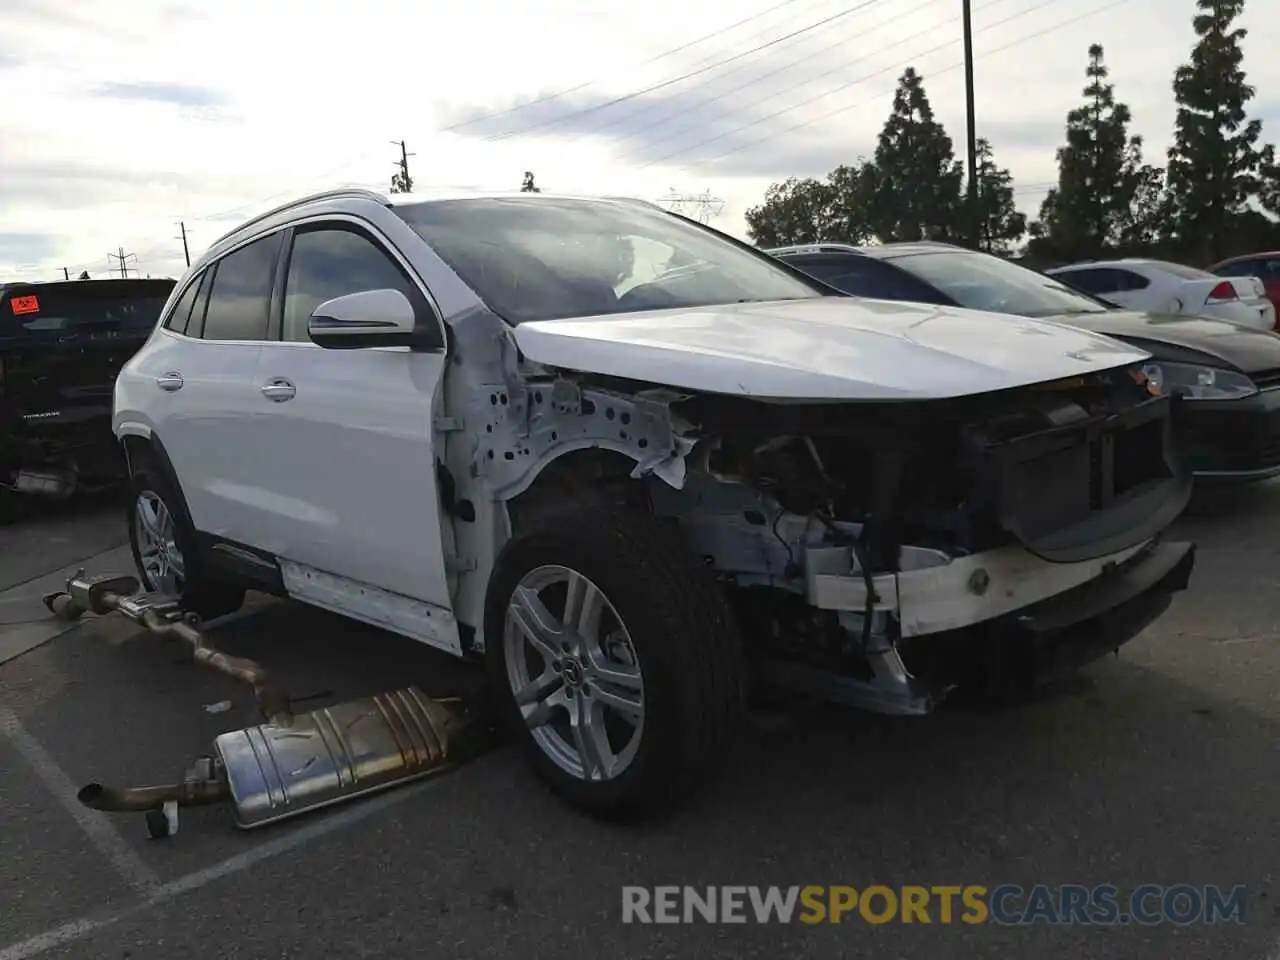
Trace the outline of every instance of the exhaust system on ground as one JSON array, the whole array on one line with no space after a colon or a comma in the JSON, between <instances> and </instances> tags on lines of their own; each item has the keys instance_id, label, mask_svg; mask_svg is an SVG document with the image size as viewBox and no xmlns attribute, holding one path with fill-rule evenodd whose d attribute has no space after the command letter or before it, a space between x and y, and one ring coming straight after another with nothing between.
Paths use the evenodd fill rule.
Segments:
<instances>
[{"instance_id":1,"label":"exhaust system on ground","mask_svg":"<svg viewBox=\"0 0 1280 960\"><path fill-rule=\"evenodd\" d=\"M414 686L297 715L265 667L251 660L232 656L213 648L196 615L183 612L174 598L142 592L138 580L128 576L86 576L82 570L67 581L67 590L43 598L49 610L62 619L76 621L89 611L100 616L117 611L155 635L184 642L191 650L195 661L252 687L264 723L215 738L212 756L200 758L176 784L123 789L92 783L79 790L78 800L90 808L113 812L143 812L152 837L169 837L177 831L179 807L230 803L238 827L253 828L456 767L482 749L486 729L478 713L458 699L430 699Z\"/></svg>"}]
</instances>

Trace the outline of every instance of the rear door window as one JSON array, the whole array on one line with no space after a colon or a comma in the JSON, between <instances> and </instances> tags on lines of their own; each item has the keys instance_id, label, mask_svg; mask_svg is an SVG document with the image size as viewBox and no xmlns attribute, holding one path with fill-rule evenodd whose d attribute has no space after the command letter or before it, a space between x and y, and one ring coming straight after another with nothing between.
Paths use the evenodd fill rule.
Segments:
<instances>
[{"instance_id":1,"label":"rear door window","mask_svg":"<svg viewBox=\"0 0 1280 960\"><path fill-rule=\"evenodd\" d=\"M201 336L207 340L240 341L264 341L267 337L272 292L282 239L282 233L275 233L238 249L219 260L213 273Z\"/></svg>"}]
</instances>

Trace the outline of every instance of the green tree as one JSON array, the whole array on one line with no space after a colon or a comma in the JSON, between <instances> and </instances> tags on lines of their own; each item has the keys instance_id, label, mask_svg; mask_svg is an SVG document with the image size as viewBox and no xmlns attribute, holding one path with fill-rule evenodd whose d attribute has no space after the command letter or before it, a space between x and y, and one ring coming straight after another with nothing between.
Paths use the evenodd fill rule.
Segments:
<instances>
[{"instance_id":1,"label":"green tree","mask_svg":"<svg viewBox=\"0 0 1280 960\"><path fill-rule=\"evenodd\" d=\"M413 179L406 173L396 172L391 179L390 193L395 194L412 193Z\"/></svg>"},{"instance_id":2,"label":"green tree","mask_svg":"<svg viewBox=\"0 0 1280 960\"><path fill-rule=\"evenodd\" d=\"M854 244L861 244L875 239L872 221L872 205L874 201L877 180L874 165L864 159L860 159L856 164L838 166L828 174L826 185L829 191L830 201L825 239Z\"/></svg>"},{"instance_id":3,"label":"green tree","mask_svg":"<svg viewBox=\"0 0 1280 960\"><path fill-rule=\"evenodd\" d=\"M525 171L522 182L521 192L530 192L534 193L541 192L539 187L535 186L535 177L533 172Z\"/></svg>"},{"instance_id":4,"label":"green tree","mask_svg":"<svg viewBox=\"0 0 1280 960\"><path fill-rule=\"evenodd\" d=\"M1131 160L1133 186L1129 209L1121 220L1117 244L1120 251L1129 256L1150 255L1158 253L1167 236L1170 211L1170 200L1166 185L1165 171L1161 167L1140 163L1140 159Z\"/></svg>"},{"instance_id":5,"label":"green tree","mask_svg":"<svg viewBox=\"0 0 1280 960\"><path fill-rule=\"evenodd\" d=\"M1177 103L1174 142L1168 152L1168 181L1171 197L1172 230L1183 255L1209 261L1228 255L1232 228L1262 187L1259 175L1266 156L1258 146L1262 122L1247 119L1246 107L1256 91L1245 81L1241 43L1248 31L1232 25L1243 9L1245 0L1197 0L1198 12L1192 23L1198 39L1189 62L1176 70L1173 87Z\"/></svg>"},{"instance_id":6,"label":"green tree","mask_svg":"<svg viewBox=\"0 0 1280 960\"><path fill-rule=\"evenodd\" d=\"M831 228L834 192L830 184L814 178L792 178L770 185L761 204L747 210L744 216L749 237L758 246L766 248L834 239L827 232Z\"/></svg>"},{"instance_id":7,"label":"green tree","mask_svg":"<svg viewBox=\"0 0 1280 960\"><path fill-rule=\"evenodd\" d=\"M1027 217L1016 209L1012 175L1009 170L996 165L991 144L984 138L977 138L976 145L978 201L982 249L1003 256L1010 253L1014 244L1027 232Z\"/></svg>"},{"instance_id":8,"label":"green tree","mask_svg":"<svg viewBox=\"0 0 1280 960\"><path fill-rule=\"evenodd\" d=\"M1122 245L1123 235L1134 217L1133 207L1137 190L1149 184L1150 172L1143 172L1141 138L1127 135L1131 114L1127 105L1116 101L1101 45L1094 44L1089 47L1089 62L1086 68L1085 102L1067 115L1065 145L1057 150L1058 185L1047 195L1040 209L1040 224L1034 232L1059 257L1072 260L1100 256Z\"/></svg>"},{"instance_id":9,"label":"green tree","mask_svg":"<svg viewBox=\"0 0 1280 960\"><path fill-rule=\"evenodd\" d=\"M1274 145L1269 144L1263 149L1260 167L1261 179L1259 197L1261 204L1266 211L1276 217L1280 217L1280 165L1277 161ZM1277 231L1280 232L1280 224Z\"/></svg>"},{"instance_id":10,"label":"green tree","mask_svg":"<svg viewBox=\"0 0 1280 960\"><path fill-rule=\"evenodd\" d=\"M900 78L890 115L880 134L874 161L874 188L870 214L871 231L884 242L926 239L945 240L957 236L961 220L962 166L954 157L952 141L935 117L924 89L921 76L911 67Z\"/></svg>"}]
</instances>

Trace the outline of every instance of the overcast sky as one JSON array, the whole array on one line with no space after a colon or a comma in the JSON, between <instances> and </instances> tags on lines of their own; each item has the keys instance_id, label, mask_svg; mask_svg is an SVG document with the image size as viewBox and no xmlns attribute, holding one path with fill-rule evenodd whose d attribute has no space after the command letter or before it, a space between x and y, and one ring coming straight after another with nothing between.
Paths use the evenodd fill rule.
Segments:
<instances>
[{"instance_id":1,"label":"overcast sky","mask_svg":"<svg viewBox=\"0 0 1280 960\"><path fill-rule=\"evenodd\" d=\"M401 138L408 142L415 193L438 188L516 189L526 169L546 191L623 194L650 198L707 192L726 203L714 224L742 236L742 215L771 182L792 175L817 175L872 151L902 69L914 64L961 157L965 142L960 0L650 0L643 4L611 4L599 0L426 2L301 0L0 0L0 279L53 279L65 267L103 276L117 247L136 255L130 270L175 277L184 269L177 221L185 219L193 256L238 221L292 196L345 183L387 188ZM1193 0L974 0L978 134L992 139L998 161L1014 171L1020 207L1033 216L1055 172L1065 113L1079 102L1089 43L1103 43L1119 97L1129 102L1152 159L1162 160L1173 122L1172 75L1194 43ZM1280 17L1264 13L1277 0L1249 0L1245 62L1265 136L1280 141Z\"/></svg>"}]
</instances>

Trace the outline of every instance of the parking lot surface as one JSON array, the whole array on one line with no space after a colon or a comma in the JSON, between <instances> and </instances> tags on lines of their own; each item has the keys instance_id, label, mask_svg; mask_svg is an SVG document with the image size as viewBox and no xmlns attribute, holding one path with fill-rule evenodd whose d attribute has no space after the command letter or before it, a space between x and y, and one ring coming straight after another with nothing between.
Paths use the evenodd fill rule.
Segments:
<instances>
[{"instance_id":1,"label":"parking lot surface","mask_svg":"<svg viewBox=\"0 0 1280 960\"><path fill-rule=\"evenodd\" d=\"M172 781L224 731L256 723L250 696L233 682L191 665L182 648L157 640L116 616L69 625L49 623L38 597L88 557L92 572L129 571L119 506L66 509L0 531L0 958L301 957L842 957L1235 958L1280 958L1280 487L1272 484L1202 498L1176 529L1200 544L1192 587L1152 629L1078 679L1031 703L992 713L951 708L926 718L892 719L833 709L790 709L756 715L723 783L671 820L635 828L601 825L574 813L539 787L508 748L498 749L454 773L257 831L238 832L225 809L185 810L178 836L153 842L138 815L105 815L80 808L73 794L88 781L135 785ZM868 923L853 915L840 924L623 924L622 885L1000 885L1244 885L1248 899L1244 924L1085 926ZM479 683L475 673L407 641L290 603L272 601L217 629L220 647L261 660L307 708L417 682L429 695L466 693Z\"/></svg>"}]
</instances>

